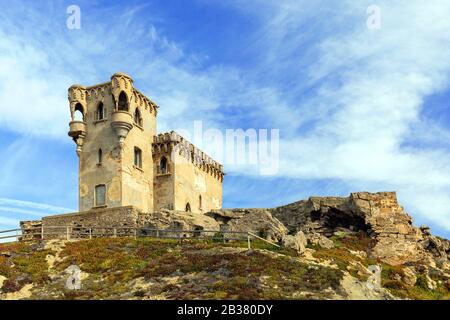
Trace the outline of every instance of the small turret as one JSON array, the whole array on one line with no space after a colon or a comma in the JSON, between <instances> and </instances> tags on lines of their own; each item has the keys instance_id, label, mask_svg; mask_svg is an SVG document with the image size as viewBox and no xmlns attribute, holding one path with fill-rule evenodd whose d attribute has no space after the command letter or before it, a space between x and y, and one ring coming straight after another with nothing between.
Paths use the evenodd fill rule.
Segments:
<instances>
[{"instance_id":1,"label":"small turret","mask_svg":"<svg viewBox=\"0 0 450 320\"><path fill-rule=\"evenodd\" d=\"M77 145L76 151L78 156L80 156L82 149L83 143L86 136L86 124L85 119L87 111L86 94L86 87L79 85L74 85L69 88L68 93L68 97L70 105L71 118L71 122L69 124L70 129L68 134L74 141ZM75 116L76 112L80 112L82 117L79 121Z\"/></svg>"}]
</instances>

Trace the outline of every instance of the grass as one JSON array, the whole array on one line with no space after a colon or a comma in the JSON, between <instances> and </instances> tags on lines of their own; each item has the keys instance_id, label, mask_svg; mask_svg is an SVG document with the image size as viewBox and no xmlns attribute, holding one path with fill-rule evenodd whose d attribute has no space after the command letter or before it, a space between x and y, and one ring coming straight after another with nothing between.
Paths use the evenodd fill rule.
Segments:
<instances>
[{"instance_id":1,"label":"grass","mask_svg":"<svg viewBox=\"0 0 450 320\"><path fill-rule=\"evenodd\" d=\"M182 246L175 240L160 240L141 238L135 240L127 238L117 239L99 239L74 242L67 244L60 256L70 257L56 266L61 272L71 264L77 264L85 272L97 275L102 274L102 286L94 287L94 279L83 283L86 290L76 294L68 292L67 298L101 298L111 296L112 291L116 296L129 292L126 282L143 276L149 282L162 283L151 290L153 294L163 294L170 299L183 299L196 298L213 299L219 297L223 299L281 299L297 291L317 291L320 295L323 289L338 287L342 274L325 266L312 271L306 264L300 263L292 257L298 254L294 251L280 249L258 241L252 242L252 248L269 249L282 255L274 257L258 251L248 251L224 252L223 247L246 248L247 242L219 243L212 241L185 240ZM173 276L179 278L180 283L164 283L164 279ZM143 297L146 293L140 289L133 293L133 297Z\"/></svg>"},{"instance_id":2,"label":"grass","mask_svg":"<svg viewBox=\"0 0 450 320\"><path fill-rule=\"evenodd\" d=\"M5 281L1 290L4 293L17 291L27 283L42 284L49 280L48 273L48 266L46 260L46 255L53 253L49 250L45 250L29 243L17 243L3 244L0 245L0 252L10 252L12 257L0 256L0 274L8 279Z\"/></svg>"},{"instance_id":3,"label":"grass","mask_svg":"<svg viewBox=\"0 0 450 320\"><path fill-rule=\"evenodd\" d=\"M429 290L427 283L426 276L422 274L418 275L416 284L412 287L405 285L399 278L403 277L404 273L402 266L392 266L383 264L382 275L382 286L388 288L392 294L401 298L405 298L417 300L450 300L450 293L449 288L445 286L444 278L435 277L433 278L437 283L437 288L433 290Z\"/></svg>"},{"instance_id":4,"label":"grass","mask_svg":"<svg viewBox=\"0 0 450 320\"><path fill-rule=\"evenodd\" d=\"M0 256L0 274L8 278L1 291L6 292L18 291L24 284L32 282L40 289L33 294L32 299L138 299L157 296L173 299L281 299L330 298L333 293L340 290L340 282L343 276L343 271L348 271L362 280L366 279L351 268L354 262L359 262L365 266L376 264L382 264L382 285L395 295L403 298L420 299L450 299L449 291L440 278L435 278L438 284L437 290L429 290L424 276L419 276L415 287L408 287L400 280L404 275L403 266L390 266L366 257L352 254L349 250L368 252L373 244L372 240L363 234L356 235L341 235L333 237L335 248L329 249L315 247L314 257L320 260L332 261L338 268L303 263L297 258L298 252L284 248L278 248L261 241L252 241L252 250L247 252L247 241L221 243L211 240L184 240L182 245L176 240L169 239L131 238L102 238L67 243L60 255L63 259L55 264L54 273L50 282L48 267L44 257L53 252L33 243L0 244L0 252L11 252L11 256ZM64 270L74 263L90 276L82 280L82 290L72 291L65 288L67 276ZM138 279L144 279L143 283L152 285L142 287L134 284Z\"/></svg>"}]
</instances>

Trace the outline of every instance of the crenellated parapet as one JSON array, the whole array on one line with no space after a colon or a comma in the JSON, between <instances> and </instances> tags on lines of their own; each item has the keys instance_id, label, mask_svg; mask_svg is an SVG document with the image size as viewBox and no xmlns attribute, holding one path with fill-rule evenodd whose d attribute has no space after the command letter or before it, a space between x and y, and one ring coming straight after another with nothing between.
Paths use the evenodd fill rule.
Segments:
<instances>
[{"instance_id":1,"label":"crenellated parapet","mask_svg":"<svg viewBox=\"0 0 450 320\"><path fill-rule=\"evenodd\" d=\"M116 73L111 77L111 81L87 87L78 84L71 86L68 90L68 97L70 106L71 118L69 136L77 143L77 155L81 153L84 140L87 134L87 124L86 120L97 120L95 119L89 119L88 114L93 115L96 110L88 110L88 106L97 108L100 102L104 102L106 97L112 98L113 102L113 110L111 118L111 124L118 137L120 146L123 146L126 137L133 126L133 114L138 107L140 113L145 110L156 117L158 106L133 86L133 79L128 75L124 73ZM82 113L82 119L76 119L75 114L77 111Z\"/></svg>"},{"instance_id":2,"label":"crenellated parapet","mask_svg":"<svg viewBox=\"0 0 450 320\"><path fill-rule=\"evenodd\" d=\"M225 174L223 169L223 165L213 159L179 134L173 131L154 136L154 140L152 144L152 150L154 155L172 154L172 152L175 152L182 156L183 158L191 163L205 172L222 181Z\"/></svg>"}]
</instances>

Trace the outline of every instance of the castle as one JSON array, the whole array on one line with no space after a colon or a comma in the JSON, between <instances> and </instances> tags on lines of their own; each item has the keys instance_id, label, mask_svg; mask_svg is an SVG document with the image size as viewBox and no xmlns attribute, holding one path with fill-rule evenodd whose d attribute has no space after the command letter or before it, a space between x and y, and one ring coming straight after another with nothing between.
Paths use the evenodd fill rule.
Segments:
<instances>
[{"instance_id":1,"label":"castle","mask_svg":"<svg viewBox=\"0 0 450 320\"><path fill-rule=\"evenodd\" d=\"M174 212L188 212L192 214L202 214L222 207L222 184L224 176L223 166L207 155L174 131L158 134L156 130L158 106L134 87L132 77L123 73L115 73L110 81L92 86L72 85L68 91L71 118L68 135L76 142L76 152L79 158L79 212L48 216L36 221L22 221L21 226L24 233L31 228L42 228L42 234L54 226L70 226L74 229L111 226L136 227L151 214L163 210Z\"/></svg>"},{"instance_id":2,"label":"castle","mask_svg":"<svg viewBox=\"0 0 450 320\"><path fill-rule=\"evenodd\" d=\"M117 73L110 77L112 81L87 87L80 85L71 86L68 93L71 117L69 136L76 142L79 159L79 211L85 211L93 209L133 206L144 212L157 211L163 209L198 212L205 212L222 207L222 183L224 175L223 166L212 159L185 139L175 132L156 134L158 106L134 87L132 78L124 73Z\"/></svg>"}]
</instances>

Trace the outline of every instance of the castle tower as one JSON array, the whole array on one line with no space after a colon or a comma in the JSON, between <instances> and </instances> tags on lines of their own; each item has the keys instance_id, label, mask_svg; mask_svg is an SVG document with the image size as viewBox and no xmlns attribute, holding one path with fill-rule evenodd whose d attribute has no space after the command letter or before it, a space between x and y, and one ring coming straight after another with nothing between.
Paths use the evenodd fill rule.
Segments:
<instances>
[{"instance_id":1,"label":"castle tower","mask_svg":"<svg viewBox=\"0 0 450 320\"><path fill-rule=\"evenodd\" d=\"M205 213L211 210L222 208L222 184L225 174L223 170L223 166L204 153L187 140L174 131L171 131L155 136L152 144L154 165L154 206L155 210L170 209L181 211L189 211L201 213Z\"/></svg>"},{"instance_id":2,"label":"castle tower","mask_svg":"<svg viewBox=\"0 0 450 320\"><path fill-rule=\"evenodd\" d=\"M133 81L130 76L122 73L117 73L110 77L112 81L88 87L74 85L69 88L68 95L70 106L71 118L69 135L76 142L79 159L79 211L85 211L94 208L127 206L132 205L146 212L153 211L153 182L154 172L151 144L156 133L156 119L158 106L133 87Z\"/></svg>"}]
</instances>

